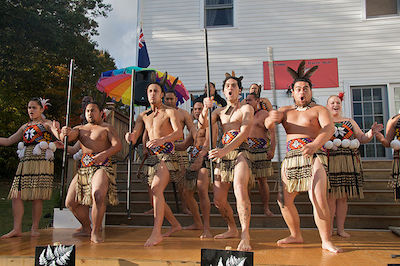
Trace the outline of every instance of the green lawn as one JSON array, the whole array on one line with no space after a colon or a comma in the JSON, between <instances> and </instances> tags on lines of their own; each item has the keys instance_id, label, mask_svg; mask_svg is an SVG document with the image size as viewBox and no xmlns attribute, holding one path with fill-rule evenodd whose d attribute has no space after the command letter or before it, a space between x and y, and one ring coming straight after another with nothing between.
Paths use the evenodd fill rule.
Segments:
<instances>
[{"instance_id":1,"label":"green lawn","mask_svg":"<svg viewBox=\"0 0 400 266\"><path fill-rule=\"evenodd\" d=\"M0 232L0 236L12 230L13 226L13 222L12 205L11 200L8 200L7 197L11 186L11 182L1 181L0 184L0 225L1 223ZM40 221L40 228L47 228L52 226L53 220L53 208L58 207L59 195L59 184L54 184L54 187L52 197L50 200L43 201L43 208L42 217ZM30 231L32 223L31 217L32 215L32 207L31 202L25 200L24 204L25 210L22 224L23 232Z\"/></svg>"}]
</instances>

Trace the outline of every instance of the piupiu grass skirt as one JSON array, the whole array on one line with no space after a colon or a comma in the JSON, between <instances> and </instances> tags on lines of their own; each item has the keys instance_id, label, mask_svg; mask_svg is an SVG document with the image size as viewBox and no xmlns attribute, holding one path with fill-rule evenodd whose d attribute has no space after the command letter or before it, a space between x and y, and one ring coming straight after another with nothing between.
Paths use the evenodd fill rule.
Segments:
<instances>
[{"instance_id":1,"label":"piupiu grass skirt","mask_svg":"<svg viewBox=\"0 0 400 266\"><path fill-rule=\"evenodd\" d=\"M184 175L185 169L181 161L181 157L175 153L160 153L162 154L151 155L145 160L142 171L141 177L147 177L147 183L151 186L155 175L160 165L161 161L164 161L168 170L169 170L170 180L174 182L179 186L184 186Z\"/></svg>"},{"instance_id":2,"label":"piupiu grass skirt","mask_svg":"<svg viewBox=\"0 0 400 266\"><path fill-rule=\"evenodd\" d=\"M107 204L114 205L118 205L118 199L117 192L115 171L111 165L106 166L102 165L100 166L96 166L82 167L78 169L78 178L76 186L76 199L79 204L84 205L92 206L93 203L92 198L92 179L97 170L104 170L108 178L109 182L106 201L104 202Z\"/></svg>"},{"instance_id":3,"label":"piupiu grass skirt","mask_svg":"<svg viewBox=\"0 0 400 266\"><path fill-rule=\"evenodd\" d=\"M227 154L222 158L218 160L217 159L216 168L219 168L221 182L226 182L230 183L233 182L234 178L234 171L236 164L237 166L239 156L242 154L243 155L250 170L250 168L251 164L249 159L249 155L247 142L243 142L240 146ZM254 177L251 170L250 171L250 175L248 184L250 187L254 185Z\"/></svg>"},{"instance_id":4,"label":"piupiu grass skirt","mask_svg":"<svg viewBox=\"0 0 400 266\"><path fill-rule=\"evenodd\" d=\"M272 177L271 176L273 175L272 161L267 159L269 149L267 148L248 148L248 154L250 163L250 167L252 174L253 175L255 179Z\"/></svg>"},{"instance_id":5,"label":"piupiu grass skirt","mask_svg":"<svg viewBox=\"0 0 400 266\"><path fill-rule=\"evenodd\" d=\"M400 174L400 161L399 150L395 150L393 155L392 172L392 178L389 182L389 186L394 189L394 193L395 199L397 202L400 198L400 182L399 178Z\"/></svg>"},{"instance_id":6,"label":"piupiu grass skirt","mask_svg":"<svg viewBox=\"0 0 400 266\"><path fill-rule=\"evenodd\" d=\"M318 158L321 162L325 169L326 172L327 168L328 160L326 153L321 150L317 150L317 151L312 158L310 157L303 156L301 149L300 148L287 151L286 155L282 163L282 167L286 174L287 180L287 184L286 188L289 193L296 192L300 192L307 191L311 188L312 180L312 172L313 160Z\"/></svg>"},{"instance_id":7,"label":"piupiu grass skirt","mask_svg":"<svg viewBox=\"0 0 400 266\"><path fill-rule=\"evenodd\" d=\"M328 155L329 160L328 163L328 178L330 187L329 190L329 196L335 198L358 198L360 199L364 198L363 191L363 173L360 155L358 149L352 149L339 147L337 150L329 150Z\"/></svg>"},{"instance_id":8,"label":"piupiu grass skirt","mask_svg":"<svg viewBox=\"0 0 400 266\"><path fill-rule=\"evenodd\" d=\"M18 197L18 192L21 191L21 200L48 200L51 198L54 174L54 163L53 159L49 160L45 160L45 151L42 151L40 155L33 155L32 152L35 146L36 145L28 145L26 148L25 153L23 158L21 158L9 193L8 198L11 199Z\"/></svg>"}]
</instances>

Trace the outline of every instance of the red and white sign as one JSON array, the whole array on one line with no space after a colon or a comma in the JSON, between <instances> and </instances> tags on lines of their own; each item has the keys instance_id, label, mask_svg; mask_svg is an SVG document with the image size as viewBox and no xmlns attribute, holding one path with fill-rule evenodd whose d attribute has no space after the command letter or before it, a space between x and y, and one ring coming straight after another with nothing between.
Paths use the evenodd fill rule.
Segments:
<instances>
[{"instance_id":1,"label":"red and white sign","mask_svg":"<svg viewBox=\"0 0 400 266\"><path fill-rule=\"evenodd\" d=\"M329 58L327 59L317 59L305 60L305 65L306 71L312 67L318 64L318 68L310 78L314 88L332 88L339 87L338 71L338 67L337 58ZM284 61L274 61L274 66L275 88L278 89L288 89L291 84L293 80L292 76L288 73L287 68L288 66L292 68L296 71L299 65L302 60L288 60ZM263 62L264 84L264 89L268 90L271 89L270 83L269 62Z\"/></svg>"}]
</instances>

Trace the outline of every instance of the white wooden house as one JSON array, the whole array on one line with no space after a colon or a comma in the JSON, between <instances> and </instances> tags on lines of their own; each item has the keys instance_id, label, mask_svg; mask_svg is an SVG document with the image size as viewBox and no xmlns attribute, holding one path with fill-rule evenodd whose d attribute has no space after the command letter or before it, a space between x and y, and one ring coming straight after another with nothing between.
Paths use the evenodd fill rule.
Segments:
<instances>
[{"instance_id":1,"label":"white wooden house","mask_svg":"<svg viewBox=\"0 0 400 266\"><path fill-rule=\"evenodd\" d=\"M224 73L235 70L237 74L244 76L243 84L246 89L253 82L263 82L263 62L268 61L267 46L273 47L275 61L288 60L330 58L338 58L339 87L312 90L317 103L325 105L328 96L343 91L345 92L344 111L345 115L356 119L362 129L368 130L373 120L384 123L400 109L400 21L398 0L281 0L277 1L259 0L141 0L141 15L144 33L152 67L180 77L189 91L195 95L202 93L206 79L204 38L203 27L205 13L207 16L211 80L215 82L217 89L221 90ZM364 147L363 154L366 158L391 158L391 150L386 150L379 144L372 142ZM292 104L292 99L287 97L284 90L278 90L278 106ZM272 91L263 91L261 96L272 98ZM285 140L281 136L280 143L281 150L285 150ZM190 109L190 101L182 107Z\"/></svg>"}]
</instances>

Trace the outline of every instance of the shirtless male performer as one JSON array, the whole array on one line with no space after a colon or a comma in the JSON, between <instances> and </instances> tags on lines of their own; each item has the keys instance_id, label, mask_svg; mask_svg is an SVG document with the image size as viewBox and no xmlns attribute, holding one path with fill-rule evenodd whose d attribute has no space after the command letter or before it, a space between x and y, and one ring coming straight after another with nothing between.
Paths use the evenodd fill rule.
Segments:
<instances>
[{"instance_id":1,"label":"shirtless male performer","mask_svg":"<svg viewBox=\"0 0 400 266\"><path fill-rule=\"evenodd\" d=\"M184 191L186 200L192 204L195 208L192 207L191 211L194 219L194 224L185 229L204 229L200 237L201 239L213 237L210 228L210 208L211 208L209 196L208 194L210 181L209 166L207 166L209 145L208 130L204 129L199 129L192 144L193 144L190 152L191 162L190 166L186 173L186 179L190 184L192 179L197 182L192 186L186 186ZM196 122L195 125L197 128L199 116L203 108L203 102L196 99L193 108L192 114ZM197 186L198 193L203 221L202 221L198 210L197 203L194 198L194 193Z\"/></svg>"},{"instance_id":2,"label":"shirtless male performer","mask_svg":"<svg viewBox=\"0 0 400 266\"><path fill-rule=\"evenodd\" d=\"M182 165L185 169L189 167L189 160L188 155L186 150L190 145L196 135L196 129L193 123L191 115L185 110L177 107L178 98L177 98L175 90L166 90L164 98L164 104L169 107L176 109L177 113L177 118L180 124L181 131L179 140L175 142L175 150L176 154L180 156ZM181 195L183 212L188 214L192 214L197 208L197 202L193 199L185 199L184 186L178 186L178 190L180 195ZM185 126L190 135L185 138L184 134L184 130ZM194 228L192 227L184 229L201 229L202 225L200 224Z\"/></svg>"},{"instance_id":3,"label":"shirtless male performer","mask_svg":"<svg viewBox=\"0 0 400 266\"><path fill-rule=\"evenodd\" d=\"M153 195L154 217L154 224L152 232L144 245L146 247L154 246L161 242L163 238L161 231L162 224L165 216L171 224L171 228L168 234L181 229L180 223L176 219L166 202L163 193L170 179L178 184L183 181L183 171L180 166L179 158L174 151L174 142L180 138L182 130L178 118L177 111L173 108L168 107L162 103L162 98L164 94L162 87L159 83L154 82L149 84L147 88L147 94L150 108L139 115L132 133L127 133L125 137L127 142L136 143L144 129L147 130L149 140L146 144L151 156L146 159L144 169L149 177L149 182L151 182L151 188Z\"/></svg>"},{"instance_id":4,"label":"shirtless male performer","mask_svg":"<svg viewBox=\"0 0 400 266\"><path fill-rule=\"evenodd\" d=\"M311 68L308 72L304 73L304 60L300 65L297 73L292 69L288 69L294 79L291 89L294 100L294 105L281 107L278 111L273 110L269 113L271 121L277 123L282 123L287 135L287 153L283 162L281 171L284 188L284 207L278 199L278 203L285 221L289 228L290 236L276 242L278 245L296 243L303 243L303 238L301 234L299 216L296 208L294 202L296 195L303 191L308 191L310 200L313 206L314 217L322 242L322 248L335 253L341 252L341 249L335 246L330 239L330 231L331 225L329 208L327 200L327 177L326 173L327 161L326 152L320 148L330 139L334 132L334 127L332 118L329 112L325 107L312 103L312 84L309 78L316 69L315 67Z\"/></svg>"},{"instance_id":5,"label":"shirtless male performer","mask_svg":"<svg viewBox=\"0 0 400 266\"><path fill-rule=\"evenodd\" d=\"M239 94L242 87L241 81L242 77L237 77L227 74L223 84L223 92L228 102L226 107L219 108L212 112L212 123L213 127L217 127L217 120L221 121L224 134L222 141L224 148L215 148L209 152L209 158L219 161L220 180L215 179L214 186L214 202L221 214L228 224L228 230L221 234L215 236L216 239L227 238L234 238L238 236L238 232L233 215L233 212L227 200L228 191L232 182L236 199L237 209L242 229L241 240L237 248L240 251L247 251L251 250L249 228L250 223L251 207L248 191L248 184L250 180L250 171L248 162L247 145L247 140L254 115L254 110L249 104L242 105L239 100ZM208 123L207 112L213 105L212 97L204 99L204 107L199 119L201 128L207 127Z\"/></svg>"},{"instance_id":6,"label":"shirtless male performer","mask_svg":"<svg viewBox=\"0 0 400 266\"><path fill-rule=\"evenodd\" d=\"M269 123L267 128L265 124L265 120L268 116L268 111L264 110L260 108L260 99L258 93L253 92L247 95L246 102L254 108L254 118L247 142L249 146L249 157L251 166L250 167L255 179L258 181L259 191L263 201L264 207L264 214L268 216L274 216L269 207L269 199L270 193L267 178L273 176L273 171L271 159L274 157L275 147L275 127L274 123Z\"/></svg>"},{"instance_id":7,"label":"shirtless male performer","mask_svg":"<svg viewBox=\"0 0 400 266\"><path fill-rule=\"evenodd\" d=\"M71 211L82 225L81 235L90 235L92 243L104 242L101 234L103 217L106 209L106 204L117 205L118 203L115 178L111 164L110 157L120 151L122 146L121 142L114 128L110 125L104 122L102 118L102 109L97 102L89 102L86 107L85 112L85 117L88 123L84 125L77 126L72 129L68 127L63 127L61 131L61 139L64 140L64 136L68 135L68 141L73 141L78 140L83 153L81 161L81 166L77 174L71 182L66 199L66 205ZM92 220L93 228L91 228L91 224L88 213L89 206L92 206Z\"/></svg>"}]
</instances>

